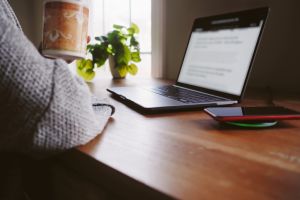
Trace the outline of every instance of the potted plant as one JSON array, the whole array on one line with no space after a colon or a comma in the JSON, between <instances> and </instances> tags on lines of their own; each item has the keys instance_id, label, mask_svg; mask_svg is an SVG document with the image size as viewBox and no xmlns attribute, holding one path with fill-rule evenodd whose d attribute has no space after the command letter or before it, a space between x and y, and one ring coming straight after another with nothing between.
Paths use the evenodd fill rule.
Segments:
<instances>
[{"instance_id":1,"label":"potted plant","mask_svg":"<svg viewBox=\"0 0 300 200\"><path fill-rule=\"evenodd\" d=\"M85 59L77 60L77 73L86 80L89 81L93 79L95 75L95 68L103 66L108 59L113 77L114 78L123 78L128 74L134 75L138 72L138 68L136 64L141 61L139 43L135 36L139 33L139 29L136 24L132 24L129 28L123 27L125 26L115 25L113 26L114 30L103 36L95 37L96 43L94 44L89 44L86 51L92 55L92 59Z\"/></svg>"}]
</instances>

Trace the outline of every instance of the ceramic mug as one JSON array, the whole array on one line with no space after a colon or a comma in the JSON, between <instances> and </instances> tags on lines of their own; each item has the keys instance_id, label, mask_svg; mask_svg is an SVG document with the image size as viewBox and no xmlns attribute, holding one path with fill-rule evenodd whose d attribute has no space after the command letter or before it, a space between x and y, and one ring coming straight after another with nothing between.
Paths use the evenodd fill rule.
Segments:
<instances>
[{"instance_id":1,"label":"ceramic mug","mask_svg":"<svg viewBox=\"0 0 300 200\"><path fill-rule=\"evenodd\" d=\"M62 58L66 60L72 60L85 57L86 53L87 40L88 32L89 10L89 0L44 0L43 33L42 52L44 56L54 58Z\"/></svg>"}]
</instances>

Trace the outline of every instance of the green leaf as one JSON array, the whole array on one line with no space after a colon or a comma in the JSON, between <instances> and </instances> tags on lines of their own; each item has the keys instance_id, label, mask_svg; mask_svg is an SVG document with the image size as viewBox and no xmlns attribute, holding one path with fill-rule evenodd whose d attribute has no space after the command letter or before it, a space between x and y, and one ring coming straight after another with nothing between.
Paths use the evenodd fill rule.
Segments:
<instances>
[{"instance_id":1,"label":"green leaf","mask_svg":"<svg viewBox=\"0 0 300 200\"><path fill-rule=\"evenodd\" d=\"M77 67L78 68L81 70L86 69L93 69L93 64L91 60L90 59L86 60L84 59L80 59L82 60L78 60L76 61Z\"/></svg>"},{"instance_id":2,"label":"green leaf","mask_svg":"<svg viewBox=\"0 0 300 200\"><path fill-rule=\"evenodd\" d=\"M134 23L132 23L130 28L132 28L133 29L135 34L141 33L140 32L140 30L138 26Z\"/></svg>"},{"instance_id":3,"label":"green leaf","mask_svg":"<svg viewBox=\"0 0 300 200\"><path fill-rule=\"evenodd\" d=\"M120 36L120 43L123 43L121 44L126 45L127 39L125 38L121 38Z\"/></svg>"},{"instance_id":4,"label":"green leaf","mask_svg":"<svg viewBox=\"0 0 300 200\"><path fill-rule=\"evenodd\" d=\"M131 59L133 62L137 62L137 63L141 61L140 54L139 52L132 52L131 55Z\"/></svg>"},{"instance_id":5,"label":"green leaf","mask_svg":"<svg viewBox=\"0 0 300 200\"><path fill-rule=\"evenodd\" d=\"M123 26L114 24L113 27L115 29L120 30L126 27Z\"/></svg>"},{"instance_id":6,"label":"green leaf","mask_svg":"<svg viewBox=\"0 0 300 200\"><path fill-rule=\"evenodd\" d=\"M94 61L96 65L98 68L104 65L106 61L106 59L98 59Z\"/></svg>"},{"instance_id":7,"label":"green leaf","mask_svg":"<svg viewBox=\"0 0 300 200\"><path fill-rule=\"evenodd\" d=\"M80 75L83 79L84 77L84 80L88 81L92 80L95 76L94 68L92 60L87 59L89 60L81 59L83 60L78 60L76 61L77 67L77 71L78 75Z\"/></svg>"},{"instance_id":8,"label":"green leaf","mask_svg":"<svg viewBox=\"0 0 300 200\"><path fill-rule=\"evenodd\" d=\"M82 78L83 76L84 80L88 81L92 81L90 80L94 79L95 75L95 72L93 71L87 71L83 74Z\"/></svg>"},{"instance_id":9,"label":"green leaf","mask_svg":"<svg viewBox=\"0 0 300 200\"><path fill-rule=\"evenodd\" d=\"M107 50L108 54L112 55L113 53L113 47L110 43L107 48Z\"/></svg>"},{"instance_id":10,"label":"green leaf","mask_svg":"<svg viewBox=\"0 0 300 200\"><path fill-rule=\"evenodd\" d=\"M87 44L87 51L90 52L94 49L94 45L89 44L88 46Z\"/></svg>"},{"instance_id":11,"label":"green leaf","mask_svg":"<svg viewBox=\"0 0 300 200\"><path fill-rule=\"evenodd\" d=\"M132 64L127 66L127 71L132 75L136 75L138 71L138 67L134 64L132 62Z\"/></svg>"},{"instance_id":12,"label":"green leaf","mask_svg":"<svg viewBox=\"0 0 300 200\"><path fill-rule=\"evenodd\" d=\"M131 57L131 53L129 48L127 47L129 46L124 45L123 44L121 49L119 49L119 53L118 51L116 55L116 60L118 65L128 65L129 61L130 63Z\"/></svg>"},{"instance_id":13,"label":"green leaf","mask_svg":"<svg viewBox=\"0 0 300 200\"><path fill-rule=\"evenodd\" d=\"M95 37L95 40L101 42L102 43L107 42L107 37L103 36L99 36L101 37Z\"/></svg>"},{"instance_id":14,"label":"green leaf","mask_svg":"<svg viewBox=\"0 0 300 200\"><path fill-rule=\"evenodd\" d=\"M76 60L76 63L77 69L82 69L84 67L83 64L84 59L80 59L82 60Z\"/></svg>"},{"instance_id":15,"label":"green leaf","mask_svg":"<svg viewBox=\"0 0 300 200\"><path fill-rule=\"evenodd\" d=\"M128 46L123 46L124 50L124 61L125 63L129 63L131 59L131 52Z\"/></svg>"},{"instance_id":16,"label":"green leaf","mask_svg":"<svg viewBox=\"0 0 300 200\"><path fill-rule=\"evenodd\" d=\"M121 77L125 77L127 73L127 67L125 66L120 66L122 67L118 67L118 69L117 69Z\"/></svg>"},{"instance_id":17,"label":"green leaf","mask_svg":"<svg viewBox=\"0 0 300 200\"><path fill-rule=\"evenodd\" d=\"M88 59L89 60L86 60L85 64L85 68L88 70L93 70L94 67L93 64L92 60Z\"/></svg>"},{"instance_id":18,"label":"green leaf","mask_svg":"<svg viewBox=\"0 0 300 200\"><path fill-rule=\"evenodd\" d=\"M135 34L135 29L131 28L128 28L127 30L129 35L131 36Z\"/></svg>"},{"instance_id":19,"label":"green leaf","mask_svg":"<svg viewBox=\"0 0 300 200\"><path fill-rule=\"evenodd\" d=\"M130 42L130 46L138 47L139 46L139 42L137 41L135 37L131 37Z\"/></svg>"},{"instance_id":20,"label":"green leaf","mask_svg":"<svg viewBox=\"0 0 300 200\"><path fill-rule=\"evenodd\" d=\"M105 46L108 44L103 44L99 45L95 45L93 51L90 53L92 54L94 63L98 66L96 67L100 67L104 65L109 55L110 55L108 51L107 53L107 48L109 47Z\"/></svg>"},{"instance_id":21,"label":"green leaf","mask_svg":"<svg viewBox=\"0 0 300 200\"><path fill-rule=\"evenodd\" d=\"M115 30L113 31L109 33L108 32L107 39L108 43L114 46L115 46L121 43L122 40L125 39L121 32Z\"/></svg>"}]
</instances>

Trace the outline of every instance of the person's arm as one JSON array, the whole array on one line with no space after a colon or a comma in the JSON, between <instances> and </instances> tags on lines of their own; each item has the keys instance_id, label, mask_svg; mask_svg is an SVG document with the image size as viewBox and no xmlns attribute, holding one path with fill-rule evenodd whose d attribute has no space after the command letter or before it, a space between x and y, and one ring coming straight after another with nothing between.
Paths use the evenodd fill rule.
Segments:
<instances>
[{"instance_id":1,"label":"person's arm","mask_svg":"<svg viewBox=\"0 0 300 200\"><path fill-rule=\"evenodd\" d=\"M10 151L31 152L32 150L45 151L58 151L70 148L86 143L102 131L110 116L111 108L107 106L95 113L91 105L91 96L87 86L82 80L73 77L64 61L60 60L51 60L43 58L32 44L16 26L10 22L7 18L0 15L0 124L0 151Z\"/></svg>"}]
</instances>

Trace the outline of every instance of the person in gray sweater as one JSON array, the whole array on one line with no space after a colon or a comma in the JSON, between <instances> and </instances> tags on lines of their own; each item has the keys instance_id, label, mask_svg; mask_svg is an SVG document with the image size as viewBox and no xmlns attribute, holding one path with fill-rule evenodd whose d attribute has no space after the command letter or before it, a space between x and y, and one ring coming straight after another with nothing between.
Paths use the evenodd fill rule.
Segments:
<instances>
[{"instance_id":1,"label":"person in gray sweater","mask_svg":"<svg viewBox=\"0 0 300 200\"><path fill-rule=\"evenodd\" d=\"M102 132L108 120L112 113L112 108L109 104L98 107L92 107L92 98L89 90L85 82L78 78L73 76L69 70L66 62L62 60L54 60L48 59L42 56L24 34L18 21L12 9L6 0L0 0L0 152L19 152L27 154L32 154L44 152L58 152L78 146L86 143Z\"/></svg>"}]
</instances>

